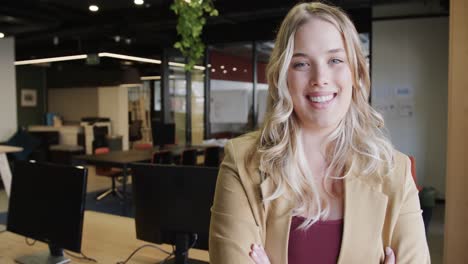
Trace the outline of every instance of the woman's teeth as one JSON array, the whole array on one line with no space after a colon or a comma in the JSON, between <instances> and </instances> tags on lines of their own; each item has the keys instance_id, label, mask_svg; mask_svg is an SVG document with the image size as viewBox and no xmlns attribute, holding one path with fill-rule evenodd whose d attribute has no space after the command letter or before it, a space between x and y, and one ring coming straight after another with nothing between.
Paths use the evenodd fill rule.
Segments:
<instances>
[{"instance_id":1,"label":"woman's teeth","mask_svg":"<svg viewBox=\"0 0 468 264\"><path fill-rule=\"evenodd\" d=\"M313 102L320 103L328 102L329 101L333 99L334 97L334 96L332 93L331 95L323 96L311 97L313 96L308 96L308 99Z\"/></svg>"}]
</instances>

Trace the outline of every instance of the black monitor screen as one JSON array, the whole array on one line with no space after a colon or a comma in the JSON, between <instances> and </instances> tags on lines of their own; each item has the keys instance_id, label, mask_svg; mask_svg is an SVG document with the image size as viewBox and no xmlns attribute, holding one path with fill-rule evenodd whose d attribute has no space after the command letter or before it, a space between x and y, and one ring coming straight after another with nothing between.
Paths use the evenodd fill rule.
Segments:
<instances>
[{"instance_id":1,"label":"black monitor screen","mask_svg":"<svg viewBox=\"0 0 468 264\"><path fill-rule=\"evenodd\" d=\"M70 250L76 252L81 252L81 242L87 178L87 170L83 168L64 165L40 163L29 161L15 163L12 180L7 222L7 230L27 237L47 243L56 247Z\"/></svg>"},{"instance_id":2,"label":"black monitor screen","mask_svg":"<svg viewBox=\"0 0 468 264\"><path fill-rule=\"evenodd\" d=\"M206 167L182 166L147 164L137 164L132 167L133 178L132 182L135 207L135 216L137 239L159 244L164 243L175 244L175 238L177 233L197 234L198 238L193 247L201 249L208 249L208 237L210 218L210 209L212 205L218 171L218 168Z\"/></svg>"}]
</instances>

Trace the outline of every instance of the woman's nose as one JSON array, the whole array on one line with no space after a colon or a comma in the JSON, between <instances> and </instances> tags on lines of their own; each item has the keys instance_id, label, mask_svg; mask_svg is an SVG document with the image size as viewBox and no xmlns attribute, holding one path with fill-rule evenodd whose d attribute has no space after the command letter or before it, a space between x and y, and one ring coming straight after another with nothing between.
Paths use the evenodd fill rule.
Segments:
<instances>
[{"instance_id":1,"label":"woman's nose","mask_svg":"<svg viewBox=\"0 0 468 264\"><path fill-rule=\"evenodd\" d=\"M315 66L311 67L310 74L310 78L309 82L311 86L325 86L329 84L329 71L326 66L320 65L313 65Z\"/></svg>"}]
</instances>

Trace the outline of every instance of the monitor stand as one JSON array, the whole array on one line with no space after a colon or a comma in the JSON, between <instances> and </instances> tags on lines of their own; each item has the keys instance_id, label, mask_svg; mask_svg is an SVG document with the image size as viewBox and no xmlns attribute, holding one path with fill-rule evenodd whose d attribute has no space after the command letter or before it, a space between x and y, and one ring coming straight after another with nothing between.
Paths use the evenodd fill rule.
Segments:
<instances>
[{"instance_id":1,"label":"monitor stand","mask_svg":"<svg viewBox=\"0 0 468 264\"><path fill-rule=\"evenodd\" d=\"M55 247L51 245L49 245L49 252L41 252L36 254L18 257L15 261L16 263L25 264L62 264L69 263L71 260L63 256L63 249Z\"/></svg>"},{"instance_id":2,"label":"monitor stand","mask_svg":"<svg viewBox=\"0 0 468 264\"><path fill-rule=\"evenodd\" d=\"M193 259L189 259L188 256L189 247L192 243L191 238L190 240L191 235L187 233L178 233L176 234L175 257L160 263L169 264L208 264L208 262Z\"/></svg>"}]
</instances>

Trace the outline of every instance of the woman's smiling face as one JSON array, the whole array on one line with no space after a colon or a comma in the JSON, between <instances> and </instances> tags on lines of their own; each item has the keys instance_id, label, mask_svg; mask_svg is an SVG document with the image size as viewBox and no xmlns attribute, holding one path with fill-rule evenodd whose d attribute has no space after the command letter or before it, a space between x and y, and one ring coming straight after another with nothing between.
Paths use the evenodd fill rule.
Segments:
<instances>
[{"instance_id":1,"label":"woman's smiling face","mask_svg":"<svg viewBox=\"0 0 468 264\"><path fill-rule=\"evenodd\" d=\"M308 22L298 28L294 37L294 42L293 55L288 70L287 79L288 87L293 103L294 111L299 120L301 127L308 129L319 130L333 130L344 117L349 109L352 97L352 92L353 80L341 34L334 25L324 20L317 18L311 18Z\"/></svg>"}]
</instances>

